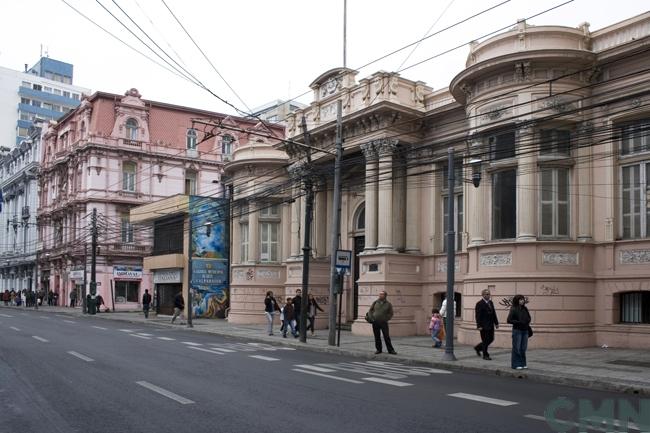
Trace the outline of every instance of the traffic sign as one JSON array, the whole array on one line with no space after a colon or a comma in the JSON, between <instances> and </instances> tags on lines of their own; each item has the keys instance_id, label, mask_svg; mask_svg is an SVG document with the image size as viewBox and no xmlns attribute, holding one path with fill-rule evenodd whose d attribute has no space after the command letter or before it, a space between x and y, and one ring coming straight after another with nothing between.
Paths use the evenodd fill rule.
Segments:
<instances>
[{"instance_id":1,"label":"traffic sign","mask_svg":"<svg viewBox=\"0 0 650 433\"><path fill-rule=\"evenodd\" d=\"M338 268L343 268L347 269L351 268L351 264L352 252L351 250L336 250L336 259L335 266Z\"/></svg>"}]
</instances>

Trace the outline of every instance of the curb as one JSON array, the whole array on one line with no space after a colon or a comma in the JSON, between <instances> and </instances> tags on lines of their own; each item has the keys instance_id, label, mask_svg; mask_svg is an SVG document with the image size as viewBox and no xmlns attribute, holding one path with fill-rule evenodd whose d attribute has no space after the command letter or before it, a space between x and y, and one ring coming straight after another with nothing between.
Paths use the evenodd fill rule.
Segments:
<instances>
[{"instance_id":1,"label":"curb","mask_svg":"<svg viewBox=\"0 0 650 433\"><path fill-rule=\"evenodd\" d=\"M650 395L650 386L643 386L631 381L626 382L597 379L592 377L528 371L524 373L520 371L514 371L508 368L491 368L462 364L461 361L452 362L394 355L375 355L366 351L336 347L306 345L294 340L282 341L284 340L270 341L262 336L239 335L227 333L220 330L208 330L195 327L189 328L162 322L150 322L156 325L191 332L217 335L231 339L242 339L272 345L299 348L313 352L346 355L364 359L388 361L398 361L411 365L425 365L431 367L476 374L489 374L502 377L529 380L533 382L612 392L645 396ZM148 323L141 320L112 316L111 312L93 316L102 319L137 324ZM83 318L88 316L75 311L56 312L59 313L68 313ZM13 307L18 310L23 307Z\"/></svg>"}]
</instances>

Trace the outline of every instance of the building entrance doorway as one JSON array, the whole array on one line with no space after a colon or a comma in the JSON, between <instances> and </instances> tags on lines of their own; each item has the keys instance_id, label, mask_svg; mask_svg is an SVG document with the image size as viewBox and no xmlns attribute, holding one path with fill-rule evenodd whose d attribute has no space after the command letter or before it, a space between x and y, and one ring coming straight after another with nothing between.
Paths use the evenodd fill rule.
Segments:
<instances>
[{"instance_id":1,"label":"building entrance doorway","mask_svg":"<svg viewBox=\"0 0 650 433\"><path fill-rule=\"evenodd\" d=\"M155 284L155 290L154 301L156 305L155 310L157 314L172 315L174 306L174 298L178 292L182 292L182 283L173 283L171 284Z\"/></svg>"}]
</instances>

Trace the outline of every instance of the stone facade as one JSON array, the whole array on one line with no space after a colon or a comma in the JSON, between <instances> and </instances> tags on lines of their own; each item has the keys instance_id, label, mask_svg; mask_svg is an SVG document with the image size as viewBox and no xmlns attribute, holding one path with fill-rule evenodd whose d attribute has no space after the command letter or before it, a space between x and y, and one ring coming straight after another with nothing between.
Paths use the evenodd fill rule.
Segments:
<instances>
[{"instance_id":1,"label":"stone facade","mask_svg":"<svg viewBox=\"0 0 650 433\"><path fill-rule=\"evenodd\" d=\"M509 302L516 293L527 297L536 333L530 344L537 347L571 347L601 345L645 348L650 342L649 262L650 238L649 184L650 174L650 110L648 106L650 56L645 51L650 39L650 12L591 33L588 23L576 28L530 25L522 21L513 29L471 46L465 69L456 75L448 89L434 91L423 83L382 71L357 81L357 71L339 68L325 72L312 83L313 103L287 117L287 140L265 148L264 158L247 160L248 185L263 185L268 168L304 162L306 154L290 141L303 142L303 116L312 146L313 173L331 173L337 102L342 101L344 164L340 248L354 251L354 261L343 298L344 317L355 333L371 333L363 315L380 290L386 290L396 310L390 332L404 335L425 334L431 307L439 306L446 286L445 221L453 217L457 228L456 296L459 302L457 337L464 344L478 341L473 308L484 288L492 291L500 320L505 324ZM233 296L232 313L241 321L261 321L263 293L268 287L289 296L301 282L304 204L300 182L287 171L285 181L295 189L277 197L280 240L275 258L259 264L256 204L251 203L248 212L247 262L233 256L233 291L242 297ZM316 194L312 243L311 286L327 305L330 220L332 213L332 180L330 174L321 176L322 187ZM458 182L447 185L447 148L454 147ZM495 345L510 346L509 325L500 328ZM256 270L263 264L273 278L261 281ZM455 200L456 215L446 216L447 200Z\"/></svg>"}]
</instances>

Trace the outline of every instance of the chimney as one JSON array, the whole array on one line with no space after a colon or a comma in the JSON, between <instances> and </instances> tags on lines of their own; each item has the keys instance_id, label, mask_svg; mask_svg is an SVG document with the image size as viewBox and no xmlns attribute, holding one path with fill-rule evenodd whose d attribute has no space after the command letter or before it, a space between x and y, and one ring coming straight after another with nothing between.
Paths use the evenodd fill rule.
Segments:
<instances>
[{"instance_id":1,"label":"chimney","mask_svg":"<svg viewBox=\"0 0 650 433\"><path fill-rule=\"evenodd\" d=\"M28 72L28 65L26 62L24 65L24 72Z\"/></svg>"}]
</instances>

